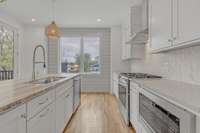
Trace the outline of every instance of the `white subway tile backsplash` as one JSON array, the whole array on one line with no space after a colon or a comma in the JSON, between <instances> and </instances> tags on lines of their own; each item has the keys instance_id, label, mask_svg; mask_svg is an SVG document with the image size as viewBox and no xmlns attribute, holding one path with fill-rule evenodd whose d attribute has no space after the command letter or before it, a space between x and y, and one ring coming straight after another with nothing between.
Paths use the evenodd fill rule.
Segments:
<instances>
[{"instance_id":1,"label":"white subway tile backsplash","mask_svg":"<svg viewBox=\"0 0 200 133\"><path fill-rule=\"evenodd\" d=\"M166 78L174 80L192 83L196 84L200 84L200 46L198 46L171 51L164 53L154 54L150 54L148 51L148 44L147 46L147 51L145 57L145 58L146 59L134 61L136 60L131 61L131 71L134 72L143 72L161 75Z\"/></svg>"}]
</instances>

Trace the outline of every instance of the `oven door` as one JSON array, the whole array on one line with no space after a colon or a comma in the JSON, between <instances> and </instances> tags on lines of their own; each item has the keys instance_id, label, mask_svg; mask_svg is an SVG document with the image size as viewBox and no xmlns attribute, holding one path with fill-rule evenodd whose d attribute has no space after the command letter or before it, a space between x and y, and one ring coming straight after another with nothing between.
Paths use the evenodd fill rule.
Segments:
<instances>
[{"instance_id":1,"label":"oven door","mask_svg":"<svg viewBox=\"0 0 200 133\"><path fill-rule=\"evenodd\" d=\"M122 115L127 125L129 122L129 83L127 82L126 84L120 83L119 84L119 108Z\"/></svg>"},{"instance_id":2,"label":"oven door","mask_svg":"<svg viewBox=\"0 0 200 133\"><path fill-rule=\"evenodd\" d=\"M127 108L127 95L128 87L123 85L119 84L119 99L122 104L124 107L125 108Z\"/></svg>"}]
</instances>

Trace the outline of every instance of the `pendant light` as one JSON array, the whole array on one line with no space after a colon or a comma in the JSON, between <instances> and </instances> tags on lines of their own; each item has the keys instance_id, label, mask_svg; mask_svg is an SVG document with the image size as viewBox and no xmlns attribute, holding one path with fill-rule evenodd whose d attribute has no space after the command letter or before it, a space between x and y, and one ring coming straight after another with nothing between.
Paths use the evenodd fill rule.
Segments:
<instances>
[{"instance_id":1,"label":"pendant light","mask_svg":"<svg viewBox=\"0 0 200 133\"><path fill-rule=\"evenodd\" d=\"M52 38L59 38L60 36L60 32L58 26L56 25L55 18L55 0L52 0L52 10L53 22L52 20L51 24L46 27L46 33L47 37Z\"/></svg>"}]
</instances>

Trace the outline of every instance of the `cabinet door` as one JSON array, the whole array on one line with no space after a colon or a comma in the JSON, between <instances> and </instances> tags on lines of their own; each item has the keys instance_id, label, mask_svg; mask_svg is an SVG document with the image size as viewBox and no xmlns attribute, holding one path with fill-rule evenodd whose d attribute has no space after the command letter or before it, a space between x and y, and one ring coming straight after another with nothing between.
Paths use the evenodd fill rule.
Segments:
<instances>
[{"instance_id":1,"label":"cabinet door","mask_svg":"<svg viewBox=\"0 0 200 133\"><path fill-rule=\"evenodd\" d=\"M1 116L0 117L0 132L5 133L26 133L26 119L25 117L26 109L24 104L23 106L19 107L16 109Z\"/></svg>"},{"instance_id":2,"label":"cabinet door","mask_svg":"<svg viewBox=\"0 0 200 133\"><path fill-rule=\"evenodd\" d=\"M139 115L138 117L139 113L139 95L138 97L139 93L138 95L139 92L136 91L138 90L132 89L130 91L130 119L131 123L134 127L137 133L138 131L139 133L139 128L138 121Z\"/></svg>"},{"instance_id":3,"label":"cabinet door","mask_svg":"<svg viewBox=\"0 0 200 133\"><path fill-rule=\"evenodd\" d=\"M150 42L151 48L152 50L156 50L164 48L169 47L172 45L172 5L172 0L150 0L150 5L149 9L150 15L149 14L150 24L149 26L150 30Z\"/></svg>"},{"instance_id":4,"label":"cabinet door","mask_svg":"<svg viewBox=\"0 0 200 133\"><path fill-rule=\"evenodd\" d=\"M77 109L80 103L81 98L80 100L81 96L81 77L79 76L75 78L74 79L74 86L73 87L75 88L71 88L71 90L70 94L71 92L70 96L72 96L73 100L72 102L73 106L73 111L74 113Z\"/></svg>"},{"instance_id":5,"label":"cabinet door","mask_svg":"<svg viewBox=\"0 0 200 133\"><path fill-rule=\"evenodd\" d=\"M69 121L73 113L73 88L71 88L70 91L71 92L69 92L65 95L64 110L64 121L65 127L66 125Z\"/></svg>"},{"instance_id":6,"label":"cabinet door","mask_svg":"<svg viewBox=\"0 0 200 133\"><path fill-rule=\"evenodd\" d=\"M118 85L118 81L114 80L113 81L113 91L114 95L118 98L119 97L118 92L119 86Z\"/></svg>"},{"instance_id":7,"label":"cabinet door","mask_svg":"<svg viewBox=\"0 0 200 133\"><path fill-rule=\"evenodd\" d=\"M65 95L64 94L62 95L56 99L56 133L62 133L64 129L65 126L64 121L65 107L64 109L65 99Z\"/></svg>"},{"instance_id":8,"label":"cabinet door","mask_svg":"<svg viewBox=\"0 0 200 133\"><path fill-rule=\"evenodd\" d=\"M53 102L52 104L51 104L38 114L27 122L27 133L55 133L55 106Z\"/></svg>"},{"instance_id":9,"label":"cabinet door","mask_svg":"<svg viewBox=\"0 0 200 133\"><path fill-rule=\"evenodd\" d=\"M200 1L198 0L174 0L173 4L174 10L174 14L173 18L174 22L174 43L176 45L184 43L190 43L191 41L195 41L200 40L200 34L199 30L200 18L199 14L200 10Z\"/></svg>"},{"instance_id":10,"label":"cabinet door","mask_svg":"<svg viewBox=\"0 0 200 133\"><path fill-rule=\"evenodd\" d=\"M141 128L141 133L148 133L144 127Z\"/></svg>"}]
</instances>

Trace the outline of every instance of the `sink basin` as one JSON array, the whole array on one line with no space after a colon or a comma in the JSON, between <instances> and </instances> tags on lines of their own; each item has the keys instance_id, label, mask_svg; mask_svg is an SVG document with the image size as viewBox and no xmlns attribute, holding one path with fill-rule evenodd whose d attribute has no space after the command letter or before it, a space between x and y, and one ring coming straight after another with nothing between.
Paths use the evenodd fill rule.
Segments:
<instances>
[{"instance_id":1,"label":"sink basin","mask_svg":"<svg viewBox=\"0 0 200 133\"><path fill-rule=\"evenodd\" d=\"M31 81L31 83L36 84L46 84L50 83L61 80L62 79L67 77L48 77L46 78L39 79L37 80Z\"/></svg>"}]
</instances>

